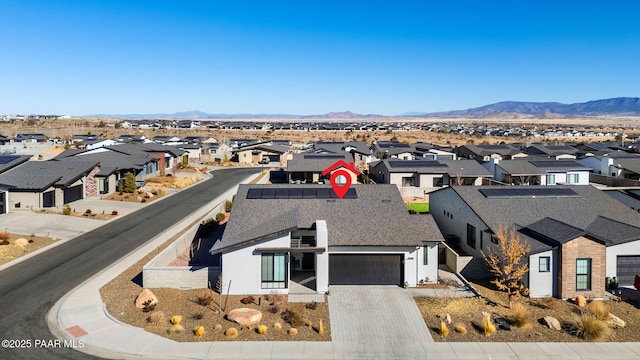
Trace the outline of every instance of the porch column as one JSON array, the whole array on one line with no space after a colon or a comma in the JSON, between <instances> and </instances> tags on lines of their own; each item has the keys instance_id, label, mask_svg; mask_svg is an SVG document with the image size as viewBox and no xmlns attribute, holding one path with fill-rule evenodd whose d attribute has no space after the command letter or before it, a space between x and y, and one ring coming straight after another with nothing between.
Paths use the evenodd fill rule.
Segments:
<instances>
[{"instance_id":1,"label":"porch column","mask_svg":"<svg viewBox=\"0 0 640 360\"><path fill-rule=\"evenodd\" d=\"M321 253L316 253L316 291L319 293L325 293L328 289L329 270L328 268L329 264L328 243L328 232L327 225L325 220L316 220L316 246L321 247L327 250Z\"/></svg>"}]
</instances>

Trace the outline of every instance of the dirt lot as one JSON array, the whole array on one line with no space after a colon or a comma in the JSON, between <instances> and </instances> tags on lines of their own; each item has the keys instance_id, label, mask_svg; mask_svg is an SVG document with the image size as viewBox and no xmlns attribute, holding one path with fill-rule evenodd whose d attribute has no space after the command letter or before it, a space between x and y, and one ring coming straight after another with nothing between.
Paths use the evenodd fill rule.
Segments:
<instances>
[{"instance_id":1,"label":"dirt lot","mask_svg":"<svg viewBox=\"0 0 640 360\"><path fill-rule=\"evenodd\" d=\"M483 296L482 298L451 298L446 296L439 298L415 298L417 303L432 334L435 341L452 342L578 342L587 341L573 333L576 328L572 325L579 312L586 310L570 302L558 299L549 298L539 299L521 298L518 302L524 305L529 315L529 326L521 328L512 325L510 331L502 330L496 324L497 331L489 336L484 335L482 327L482 311L491 314L492 319L499 318L512 319L513 312L508 306L508 298L506 293L498 291L488 282L482 281L473 284ZM614 314L626 322L626 326L622 328L611 328L609 335L604 337L601 341L622 342L637 342L640 329L640 304L626 302L604 301L606 307ZM447 336L441 336L440 321L436 314L450 313L452 324L448 326L449 332ZM542 324L540 320L546 316L554 316L560 323L563 330L553 330ZM463 325L468 332L464 335L454 329L454 325Z\"/></svg>"},{"instance_id":2,"label":"dirt lot","mask_svg":"<svg viewBox=\"0 0 640 360\"><path fill-rule=\"evenodd\" d=\"M9 244L5 245L0 245L0 264L3 264L47 246L59 240L58 238L41 237L19 234L10 234L8 240ZM20 238L27 239L27 244L23 247L14 245L13 242Z\"/></svg>"}]
</instances>

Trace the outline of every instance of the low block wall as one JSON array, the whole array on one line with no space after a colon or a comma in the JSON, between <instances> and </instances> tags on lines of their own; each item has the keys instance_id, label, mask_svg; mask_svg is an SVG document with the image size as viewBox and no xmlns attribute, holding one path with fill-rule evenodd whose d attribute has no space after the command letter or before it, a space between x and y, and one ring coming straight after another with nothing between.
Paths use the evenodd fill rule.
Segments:
<instances>
[{"instance_id":1,"label":"low block wall","mask_svg":"<svg viewBox=\"0 0 640 360\"><path fill-rule=\"evenodd\" d=\"M148 288L162 288L191 289L208 288L209 281L214 286L221 271L221 267L192 266L169 266L169 263L175 259L187 249L189 249L196 234L200 224L194 226L182 235L175 241L149 262L143 266L143 287ZM224 202L216 205L203 219L213 218L219 212L224 212Z\"/></svg>"}]
</instances>

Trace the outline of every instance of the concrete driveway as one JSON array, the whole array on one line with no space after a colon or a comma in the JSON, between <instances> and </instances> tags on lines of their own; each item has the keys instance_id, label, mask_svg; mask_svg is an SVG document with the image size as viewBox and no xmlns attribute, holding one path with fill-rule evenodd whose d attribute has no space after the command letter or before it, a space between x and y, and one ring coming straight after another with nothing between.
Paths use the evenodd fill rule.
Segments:
<instances>
[{"instance_id":1,"label":"concrete driveway","mask_svg":"<svg viewBox=\"0 0 640 360\"><path fill-rule=\"evenodd\" d=\"M409 346L418 346L426 342L433 342L433 339L412 296L407 290L394 286L330 286L331 293L328 297L331 322L332 340L337 347L363 346L365 352L378 353L393 352L397 353L398 348L405 348Z\"/></svg>"}]
</instances>

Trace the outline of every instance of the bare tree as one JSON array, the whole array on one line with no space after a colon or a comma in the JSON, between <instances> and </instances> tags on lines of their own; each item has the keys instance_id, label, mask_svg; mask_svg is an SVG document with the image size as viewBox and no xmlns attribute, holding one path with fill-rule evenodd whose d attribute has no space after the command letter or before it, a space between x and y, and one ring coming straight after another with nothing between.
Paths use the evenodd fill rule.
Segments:
<instances>
[{"instance_id":1,"label":"bare tree","mask_svg":"<svg viewBox=\"0 0 640 360\"><path fill-rule=\"evenodd\" d=\"M223 277L222 271L218 277L216 284L216 290L219 294L219 300L218 304L219 310L221 313L223 311L222 302L224 288Z\"/></svg>"},{"instance_id":2,"label":"bare tree","mask_svg":"<svg viewBox=\"0 0 640 360\"><path fill-rule=\"evenodd\" d=\"M514 227L508 228L500 225L497 230L495 236L498 242L490 247L486 254L482 251L484 259L490 270L497 277L492 281L500 290L508 292L509 302L509 307L511 307L512 299L521 296L527 296L530 292L521 281L523 276L530 270L524 256L530 251L530 246L520 238Z\"/></svg>"}]
</instances>

